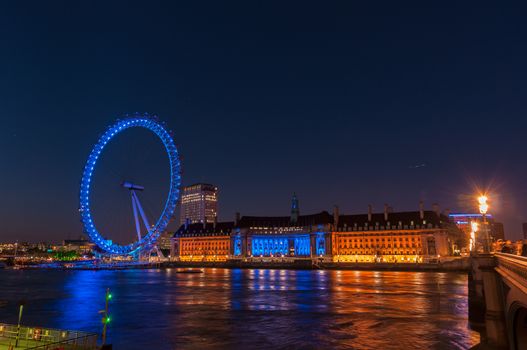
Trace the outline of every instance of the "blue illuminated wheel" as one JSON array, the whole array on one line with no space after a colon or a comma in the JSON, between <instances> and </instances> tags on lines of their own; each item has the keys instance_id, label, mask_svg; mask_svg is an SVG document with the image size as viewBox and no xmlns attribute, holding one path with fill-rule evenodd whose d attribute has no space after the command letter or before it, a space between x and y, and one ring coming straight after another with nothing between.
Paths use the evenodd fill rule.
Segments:
<instances>
[{"instance_id":1,"label":"blue illuminated wheel","mask_svg":"<svg viewBox=\"0 0 527 350\"><path fill-rule=\"evenodd\" d=\"M179 196L179 189L181 181L180 172L180 163L176 146L168 130L154 117L147 114L135 114L132 116L126 116L126 119L119 120L108 128L100 138L93 148L85 165L81 182L80 193L80 206L81 220L84 226L84 230L89 236L92 242L105 252L110 254L127 255L138 255L143 251L147 251L153 248L157 240L166 228L174 212ZM104 148L114 136L123 131L134 127L139 127L147 129L157 135L164 145L169 159L170 169L170 184L168 196L162 213L156 223L142 238L135 242L127 245L121 245L115 244L110 240L104 238L94 225L90 207L90 187L94 170L98 159Z\"/></svg>"}]
</instances>

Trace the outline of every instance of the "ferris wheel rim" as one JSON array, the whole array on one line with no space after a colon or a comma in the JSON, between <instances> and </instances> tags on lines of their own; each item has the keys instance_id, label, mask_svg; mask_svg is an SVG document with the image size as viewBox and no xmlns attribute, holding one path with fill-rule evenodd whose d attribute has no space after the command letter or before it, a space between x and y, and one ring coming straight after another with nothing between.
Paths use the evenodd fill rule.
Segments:
<instances>
[{"instance_id":1,"label":"ferris wheel rim","mask_svg":"<svg viewBox=\"0 0 527 350\"><path fill-rule=\"evenodd\" d=\"M169 130L154 116L147 113L141 114L137 113L131 116L126 115L124 119L119 119L105 130L92 149L83 171L81 182L79 198L80 205L79 209L85 233L89 236L91 241L106 253L120 255L133 255L143 250L152 248L161 234L164 232L174 213L179 195L179 188L181 183L180 168L180 163L177 148ZM163 211L152 228L148 230L147 234L137 241L126 245L117 244L105 238L97 229L93 221L90 204L91 184L93 173L96 168L97 161L105 147L117 134L134 127L144 128L155 134L162 142L169 159L170 169L170 187Z\"/></svg>"}]
</instances>

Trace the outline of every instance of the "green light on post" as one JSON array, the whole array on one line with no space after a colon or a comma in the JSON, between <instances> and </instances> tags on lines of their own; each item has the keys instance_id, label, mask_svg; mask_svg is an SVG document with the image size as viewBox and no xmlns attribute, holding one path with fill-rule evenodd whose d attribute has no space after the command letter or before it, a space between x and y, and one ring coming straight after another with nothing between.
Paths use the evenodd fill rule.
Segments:
<instances>
[{"instance_id":1,"label":"green light on post","mask_svg":"<svg viewBox=\"0 0 527 350\"><path fill-rule=\"evenodd\" d=\"M103 345L106 344L106 340L107 326L111 321L111 318L109 312L109 303L112 298L112 295L109 288L107 288L105 296L105 309L100 311L99 312L103 314L102 321L103 325L102 340Z\"/></svg>"}]
</instances>

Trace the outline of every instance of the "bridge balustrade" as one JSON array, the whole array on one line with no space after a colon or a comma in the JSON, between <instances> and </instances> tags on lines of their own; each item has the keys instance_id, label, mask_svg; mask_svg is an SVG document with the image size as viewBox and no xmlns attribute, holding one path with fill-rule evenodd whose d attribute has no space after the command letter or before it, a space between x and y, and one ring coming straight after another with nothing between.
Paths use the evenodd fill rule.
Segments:
<instances>
[{"instance_id":1,"label":"bridge balustrade","mask_svg":"<svg viewBox=\"0 0 527 350\"><path fill-rule=\"evenodd\" d=\"M510 349L527 349L527 257L503 253L494 253L498 264L495 268L502 280L505 316Z\"/></svg>"}]
</instances>

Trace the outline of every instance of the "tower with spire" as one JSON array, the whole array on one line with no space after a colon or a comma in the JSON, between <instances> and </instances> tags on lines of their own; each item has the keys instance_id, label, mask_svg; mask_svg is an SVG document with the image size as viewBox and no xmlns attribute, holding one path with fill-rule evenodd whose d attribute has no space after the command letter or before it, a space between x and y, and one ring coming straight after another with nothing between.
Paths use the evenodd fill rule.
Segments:
<instances>
[{"instance_id":1,"label":"tower with spire","mask_svg":"<svg viewBox=\"0 0 527 350\"><path fill-rule=\"evenodd\" d=\"M298 199L295 192L293 194L291 206L291 223L293 224L297 224L299 216L299 206Z\"/></svg>"}]
</instances>

